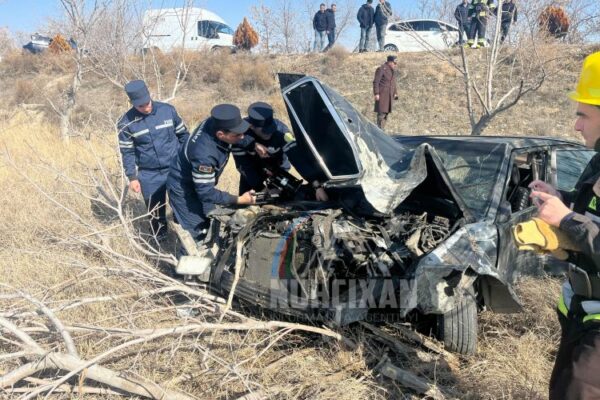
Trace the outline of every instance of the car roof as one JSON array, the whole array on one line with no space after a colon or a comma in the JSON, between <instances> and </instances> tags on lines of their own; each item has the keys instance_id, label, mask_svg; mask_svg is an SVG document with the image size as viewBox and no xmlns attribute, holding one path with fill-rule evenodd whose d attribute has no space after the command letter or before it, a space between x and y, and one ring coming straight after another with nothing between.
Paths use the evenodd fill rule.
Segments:
<instances>
[{"instance_id":1,"label":"car roof","mask_svg":"<svg viewBox=\"0 0 600 400\"><path fill-rule=\"evenodd\" d=\"M492 144L505 144L515 149L554 145L570 145L585 148L583 144L572 140L560 138L537 136L533 137L525 136L478 136L456 135L428 135L424 136L394 136L397 141L409 141L424 142L429 139L433 139L437 141L455 141L487 143Z\"/></svg>"},{"instance_id":2,"label":"car roof","mask_svg":"<svg viewBox=\"0 0 600 400\"><path fill-rule=\"evenodd\" d=\"M409 19L393 21L396 23L409 22L429 21L435 22L439 22L443 23L447 25L451 25L449 23L444 21L433 19L425 18L421 18L423 19Z\"/></svg>"}]
</instances>

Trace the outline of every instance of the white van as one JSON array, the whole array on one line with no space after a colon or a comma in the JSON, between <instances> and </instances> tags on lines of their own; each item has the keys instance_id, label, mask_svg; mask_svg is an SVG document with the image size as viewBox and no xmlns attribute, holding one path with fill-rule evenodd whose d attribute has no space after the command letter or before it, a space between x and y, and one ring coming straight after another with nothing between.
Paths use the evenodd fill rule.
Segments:
<instances>
[{"instance_id":1,"label":"white van","mask_svg":"<svg viewBox=\"0 0 600 400\"><path fill-rule=\"evenodd\" d=\"M176 47L183 47L187 49L198 50L224 48L234 48L233 41L233 31L220 16L210 11L200 8L171 8L167 9L152 9L145 11L143 20L145 41L144 49L157 48L165 52L169 51Z\"/></svg>"}]
</instances>

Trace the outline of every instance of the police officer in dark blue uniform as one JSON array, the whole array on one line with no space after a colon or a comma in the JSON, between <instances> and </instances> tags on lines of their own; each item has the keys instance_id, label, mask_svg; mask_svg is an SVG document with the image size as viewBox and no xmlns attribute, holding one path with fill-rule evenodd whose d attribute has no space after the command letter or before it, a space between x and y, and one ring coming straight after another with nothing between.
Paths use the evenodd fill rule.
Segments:
<instances>
[{"instance_id":1,"label":"police officer in dark blue uniform","mask_svg":"<svg viewBox=\"0 0 600 400\"><path fill-rule=\"evenodd\" d=\"M251 125L246 134L251 140L244 141L246 147L237 146L233 151L234 157L240 176L239 194L252 189L259 191L264 188L264 182L268 175L267 171L274 172L278 169L289 171L292 164L304 178L309 179L313 174L308 165L304 162L305 158L297 150L297 144L294 136L283 122L275 118L272 106L264 102L255 102L249 106L246 121ZM324 201L328 200L327 195L318 181L313 180L309 181L315 191L314 196L317 200Z\"/></svg>"},{"instance_id":2,"label":"police officer in dark blue uniform","mask_svg":"<svg viewBox=\"0 0 600 400\"><path fill-rule=\"evenodd\" d=\"M152 100L148 89L144 81L140 80L135 80L125 84L125 90L133 106L130 110L125 113L118 122L119 138L119 145L125 173L130 182L129 188L137 194L141 191L148 210L152 212L151 225L153 234L159 238L165 235L167 227L165 215L166 201L166 184L171 163L177 152L180 144L184 143L189 134L187 128L172 105Z\"/></svg>"},{"instance_id":3,"label":"police officer in dark blue uniform","mask_svg":"<svg viewBox=\"0 0 600 400\"><path fill-rule=\"evenodd\" d=\"M180 225L192 234L197 241L201 240L205 236L209 223L206 215L218 204L222 205L241 204L254 204L256 200L254 191L248 191L239 197L216 189L219 177L223 171L233 147L244 139L244 133L249 129L249 123L241 118L240 110L236 106L229 104L222 104L212 108L211 117L202 122L181 148L177 156L173 161L167 184L169 193L169 200L175 216Z\"/></svg>"}]
</instances>

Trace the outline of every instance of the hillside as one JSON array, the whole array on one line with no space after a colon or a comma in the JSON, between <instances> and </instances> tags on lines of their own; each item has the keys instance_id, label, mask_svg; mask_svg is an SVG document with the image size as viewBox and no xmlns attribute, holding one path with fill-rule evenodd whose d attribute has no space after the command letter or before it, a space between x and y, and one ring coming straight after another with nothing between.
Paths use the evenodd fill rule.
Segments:
<instances>
[{"instance_id":1,"label":"hillside","mask_svg":"<svg viewBox=\"0 0 600 400\"><path fill-rule=\"evenodd\" d=\"M440 354L415 346L403 353L391 343L375 339L365 327L307 332L303 327L265 323L270 319L256 310L230 306L182 285L165 274L174 258L168 251L158 254L137 237L142 198L123 192L124 182L120 173L115 121L128 106L124 92L97 73L86 71L78 96L69 143L60 139L57 112L62 94L71 82L72 60L67 56L33 56L14 53L0 62L0 91L4 99L0 109L0 325L6 330L27 336L49 352L71 353L68 337L72 337L78 357L87 360L98 358L99 364L133 380L151 381L179 394L194 398L299 398L303 399L422 398L412 391L381 375L376 367L385 354L392 358L396 365L437 386L445 398L478 399L546 399L547 385L560 330L553 311L560 283L553 279L523 280L518 289L524 304L524 313L512 315L481 314L478 355L462 358ZM373 121L371 86L374 69L385 60L382 53L351 54L335 50L325 55L257 56L214 53L190 55L189 71L173 102L190 128L206 117L215 103L230 102L245 110L251 102L261 100L273 103L280 118L287 119L274 74L283 71L313 75L340 92ZM429 54L400 54L398 67L400 96L388 123L388 132L410 135L435 134L463 134L469 131L462 77L448 64ZM557 56L543 86L494 120L484 134L561 136L579 140L572 127L575 106L564 95L575 86L581 62L590 49L566 48L545 50ZM11 392L10 378L0 377L1 395L13 398L49 384L61 384L52 396L79 399L68 391L88 393L84 398L122 398L118 393L98 389L88 378L98 372L80 364L82 373L58 383L55 371L37 374ZM0 340L0 375L17 369L27 356L14 340ZM158 66L164 93L169 93L174 77L174 61L165 55ZM238 178L230 162L220 186L234 192ZM487 54L482 51L468 55L476 75ZM400 342L403 326L385 328ZM157 89L157 76L142 68L153 88ZM515 80L499 73L499 86ZM163 335L155 336L158 328L166 328Z\"/></svg>"}]
</instances>

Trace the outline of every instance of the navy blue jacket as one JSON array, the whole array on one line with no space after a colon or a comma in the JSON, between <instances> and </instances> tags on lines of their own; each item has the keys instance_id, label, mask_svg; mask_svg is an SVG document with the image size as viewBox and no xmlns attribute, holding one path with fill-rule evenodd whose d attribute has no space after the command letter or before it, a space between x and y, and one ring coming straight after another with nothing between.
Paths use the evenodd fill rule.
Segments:
<instances>
[{"instance_id":1,"label":"navy blue jacket","mask_svg":"<svg viewBox=\"0 0 600 400\"><path fill-rule=\"evenodd\" d=\"M227 205L237 203L237 196L228 193L217 189L216 186L226 164L233 146L217 139L214 133L212 118L207 118L194 132L180 149L172 164L167 184L170 193L181 193L183 197L192 201L201 201L205 215L213 209L215 204Z\"/></svg>"},{"instance_id":2,"label":"navy blue jacket","mask_svg":"<svg viewBox=\"0 0 600 400\"><path fill-rule=\"evenodd\" d=\"M252 187L258 187L262 184L261 180L263 175L262 170L265 167L270 167L281 168L287 171L291 166L288 155L291 150L296 147L295 137L284 123L278 119L274 119L277 129L267 141L256 135L250 128L245 134L247 138L244 143L244 146L238 145L233 149L233 153L237 168L240 173ZM266 147L270 157L266 158L262 158L256 154L255 147L256 142Z\"/></svg>"},{"instance_id":3,"label":"navy blue jacket","mask_svg":"<svg viewBox=\"0 0 600 400\"><path fill-rule=\"evenodd\" d=\"M119 136L119 145L126 176L131 180L137 179L137 169L157 170L169 168L173 159L177 153L180 144L184 143L189 134L186 126L172 105L165 103L152 101L152 113L146 115L141 113L133 107L122 116L118 123Z\"/></svg>"},{"instance_id":4,"label":"navy blue jacket","mask_svg":"<svg viewBox=\"0 0 600 400\"><path fill-rule=\"evenodd\" d=\"M501 22L504 23L508 23L517 22L518 14L516 5L513 3L503 3L502 7L501 16Z\"/></svg>"},{"instance_id":5,"label":"navy blue jacket","mask_svg":"<svg viewBox=\"0 0 600 400\"><path fill-rule=\"evenodd\" d=\"M323 12L319 11L317 11L313 19L313 28L318 31L322 32L327 30L327 11Z\"/></svg>"},{"instance_id":6,"label":"navy blue jacket","mask_svg":"<svg viewBox=\"0 0 600 400\"><path fill-rule=\"evenodd\" d=\"M327 25L327 31L331 31L335 30L336 26L335 13L330 9L325 10Z\"/></svg>"},{"instance_id":7,"label":"navy blue jacket","mask_svg":"<svg viewBox=\"0 0 600 400\"><path fill-rule=\"evenodd\" d=\"M392 16L393 14L390 2L384 1L385 6L383 7L381 3L376 6L374 17L374 22L377 26L388 25L388 18Z\"/></svg>"},{"instance_id":8,"label":"navy blue jacket","mask_svg":"<svg viewBox=\"0 0 600 400\"><path fill-rule=\"evenodd\" d=\"M359 9L357 15L357 19L359 23L361 28L371 28L374 22L374 12L373 7L367 4L363 4Z\"/></svg>"},{"instance_id":9,"label":"navy blue jacket","mask_svg":"<svg viewBox=\"0 0 600 400\"><path fill-rule=\"evenodd\" d=\"M232 151L238 171L244 176L248 184L252 187L261 187L264 176L263 168L267 167L278 167L288 171L292 165L300 175L303 178L309 183L315 180L322 182L326 180L320 167L310 162L310 158L306 156L306 151L311 151L304 146L299 145L294 135L284 123L276 119L277 129L268 141L261 138L249 129L243 143L234 147ZM254 146L257 142L265 146L270 154L270 158L261 158L256 154Z\"/></svg>"}]
</instances>

